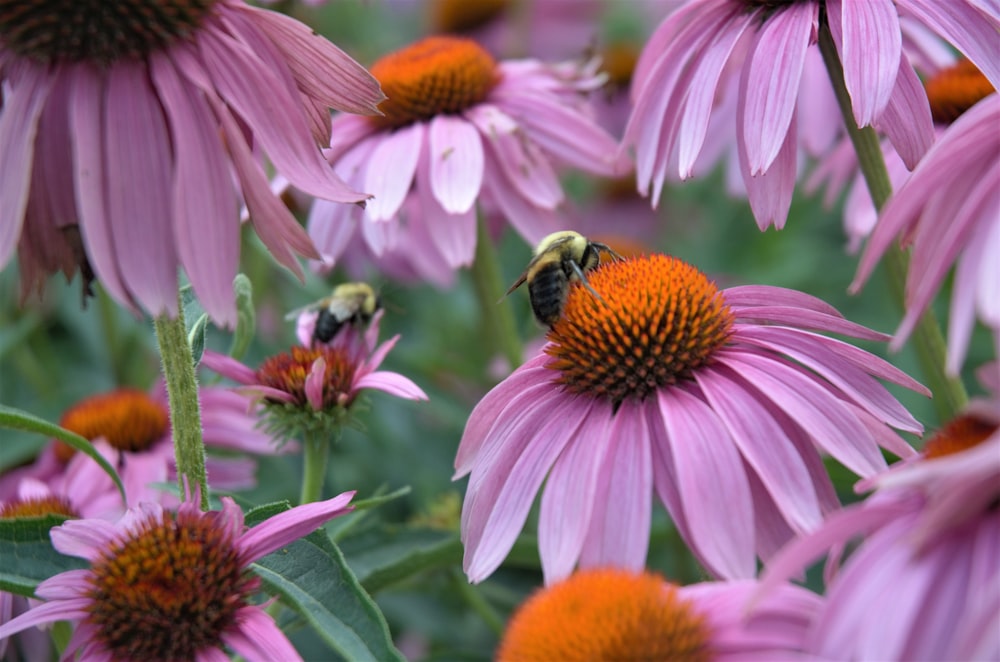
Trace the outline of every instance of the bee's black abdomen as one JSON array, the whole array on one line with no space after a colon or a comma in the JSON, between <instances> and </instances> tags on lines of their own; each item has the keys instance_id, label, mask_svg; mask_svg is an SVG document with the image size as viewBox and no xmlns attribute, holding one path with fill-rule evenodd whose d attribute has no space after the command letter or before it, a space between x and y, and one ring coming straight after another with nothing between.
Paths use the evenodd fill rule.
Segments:
<instances>
[{"instance_id":1,"label":"bee's black abdomen","mask_svg":"<svg viewBox=\"0 0 1000 662\"><path fill-rule=\"evenodd\" d=\"M313 334L313 338L314 342L326 343L333 339L339 330L342 324L335 315L325 308L318 313Z\"/></svg>"},{"instance_id":2,"label":"bee's black abdomen","mask_svg":"<svg viewBox=\"0 0 1000 662\"><path fill-rule=\"evenodd\" d=\"M531 305L536 319L542 324L552 326L561 316L568 285L568 280L562 268L557 263L545 267L535 274L529 283L529 292Z\"/></svg>"}]
</instances>

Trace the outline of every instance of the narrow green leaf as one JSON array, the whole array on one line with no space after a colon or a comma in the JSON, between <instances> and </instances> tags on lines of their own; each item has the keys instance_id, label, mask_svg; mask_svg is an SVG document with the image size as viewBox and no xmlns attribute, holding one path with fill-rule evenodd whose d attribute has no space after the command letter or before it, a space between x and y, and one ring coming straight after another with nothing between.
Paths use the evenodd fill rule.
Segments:
<instances>
[{"instance_id":1,"label":"narrow green leaf","mask_svg":"<svg viewBox=\"0 0 1000 662\"><path fill-rule=\"evenodd\" d=\"M67 521L63 516L47 516L36 518L14 519L0 519L0 590L27 596L33 596L35 587L42 581L62 572L74 569L86 568L88 564L85 560L60 554L52 546L49 535L50 529Z\"/></svg>"},{"instance_id":2,"label":"narrow green leaf","mask_svg":"<svg viewBox=\"0 0 1000 662\"><path fill-rule=\"evenodd\" d=\"M208 315L203 313L195 321L188 333L188 342L190 346L193 360L195 367L199 364L205 348L205 341L207 328L209 321Z\"/></svg>"},{"instance_id":3,"label":"narrow green leaf","mask_svg":"<svg viewBox=\"0 0 1000 662\"><path fill-rule=\"evenodd\" d=\"M235 277L233 285L236 296L237 316L237 324L229 350L229 355L238 360L242 358L248 348L255 333L255 311L253 303L253 293L251 281L241 272Z\"/></svg>"},{"instance_id":4,"label":"narrow green leaf","mask_svg":"<svg viewBox=\"0 0 1000 662\"><path fill-rule=\"evenodd\" d=\"M462 546L457 533L427 528L385 526L371 529L362 534L343 539L338 543L361 584L371 593L375 593L391 585L434 568L448 567L460 565L462 557Z\"/></svg>"},{"instance_id":5,"label":"narrow green leaf","mask_svg":"<svg viewBox=\"0 0 1000 662\"><path fill-rule=\"evenodd\" d=\"M285 602L305 619L331 648L347 660L379 662L404 659L394 646L385 620L375 604L361 586L347 565L339 549L321 530L259 560L252 567L269 589L281 596Z\"/></svg>"},{"instance_id":6,"label":"narrow green leaf","mask_svg":"<svg viewBox=\"0 0 1000 662\"><path fill-rule=\"evenodd\" d=\"M64 428L19 409L0 405L0 427L29 431L56 438L92 458L111 478L119 490L124 502L126 500L124 487L116 471L88 440Z\"/></svg>"}]
</instances>

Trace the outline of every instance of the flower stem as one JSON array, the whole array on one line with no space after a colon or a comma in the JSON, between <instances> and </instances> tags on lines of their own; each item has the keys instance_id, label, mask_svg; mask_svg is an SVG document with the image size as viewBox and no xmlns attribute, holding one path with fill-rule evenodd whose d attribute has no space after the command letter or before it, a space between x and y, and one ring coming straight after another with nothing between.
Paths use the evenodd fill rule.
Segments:
<instances>
[{"instance_id":1,"label":"flower stem","mask_svg":"<svg viewBox=\"0 0 1000 662\"><path fill-rule=\"evenodd\" d=\"M301 492L300 503L304 504L319 501L321 498L332 441L326 436L312 432L306 432L304 436L304 455L303 478Z\"/></svg>"},{"instance_id":2,"label":"flower stem","mask_svg":"<svg viewBox=\"0 0 1000 662\"><path fill-rule=\"evenodd\" d=\"M497 612L481 594L477 586L470 584L463 574L456 569L452 574L451 580L457 592L473 611L479 615L492 632L498 636L502 636L504 629L504 622L502 618Z\"/></svg>"},{"instance_id":3,"label":"flower stem","mask_svg":"<svg viewBox=\"0 0 1000 662\"><path fill-rule=\"evenodd\" d=\"M847 130L857 155L859 165L876 210L880 211L893 192L878 137L873 127L859 128L854 119L850 98L844 82L843 70L828 22L822 20L819 33L819 47L829 74ZM912 336L919 363L928 386L934 395L933 403L941 421L950 420L963 409L969 399L960 378L950 377L945 373L946 357L946 345L939 325L933 312L929 310L920 319ZM909 257L897 244L893 244L885 254L885 269L890 289L895 300L905 309L905 285L909 264Z\"/></svg>"},{"instance_id":4,"label":"flower stem","mask_svg":"<svg viewBox=\"0 0 1000 662\"><path fill-rule=\"evenodd\" d=\"M200 507L206 511L210 505L205 465L205 453L201 423L197 384L192 353L188 340L182 309L179 305L177 316L173 319L166 315L155 317L154 323L168 395L176 465L181 492L198 486L200 493Z\"/></svg>"},{"instance_id":5,"label":"flower stem","mask_svg":"<svg viewBox=\"0 0 1000 662\"><path fill-rule=\"evenodd\" d=\"M503 282L498 259L484 221L480 214L474 265L471 269L474 286L480 308L483 331L489 338L491 347L503 354L510 364L512 370L520 365L522 360L522 348L510 306L497 304L504 292Z\"/></svg>"}]
</instances>

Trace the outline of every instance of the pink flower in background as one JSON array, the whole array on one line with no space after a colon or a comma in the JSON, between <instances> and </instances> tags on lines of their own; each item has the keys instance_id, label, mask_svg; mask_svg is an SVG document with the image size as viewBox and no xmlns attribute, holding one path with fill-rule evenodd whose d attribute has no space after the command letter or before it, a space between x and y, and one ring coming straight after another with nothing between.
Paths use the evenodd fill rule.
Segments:
<instances>
[{"instance_id":1,"label":"pink flower in background","mask_svg":"<svg viewBox=\"0 0 1000 662\"><path fill-rule=\"evenodd\" d=\"M866 536L829 584L826 603L819 611L808 639L808 651L824 659L935 660L1000 660L1000 512L996 507L1000 494L1000 401L994 400L976 402L928 441L922 454L860 484L859 489L878 488L869 499L832 516L818 531L782 549L765 571L761 592L797 573L829 549L839 549L857 535ZM988 367L997 387L997 364Z\"/></svg>"},{"instance_id":2,"label":"pink flower in background","mask_svg":"<svg viewBox=\"0 0 1000 662\"><path fill-rule=\"evenodd\" d=\"M891 346L897 349L903 344L934 297L952 266L956 266L949 315L947 371L956 375L963 363L974 324L977 317L991 330L1000 352L1000 183L1000 96L993 94L976 104L947 129L905 183L885 205L863 255L851 290L857 291L868 278L880 258L895 240L913 248L905 293L906 313Z\"/></svg>"},{"instance_id":3,"label":"pink flower in background","mask_svg":"<svg viewBox=\"0 0 1000 662\"><path fill-rule=\"evenodd\" d=\"M497 662L551 662L555 660L605 662L628 660L718 661L755 659L764 660L799 659L811 620L822 604L822 597L792 585L781 586L751 613L745 607L757 584L749 580L676 586L651 572L633 573L618 569L597 569L579 572L558 583L536 591L517 610L508 623L496 655Z\"/></svg>"},{"instance_id":4,"label":"pink flower in background","mask_svg":"<svg viewBox=\"0 0 1000 662\"><path fill-rule=\"evenodd\" d=\"M665 19L646 46L636 71L634 87L635 107L623 143L635 148L639 189L657 201L668 169L673 164L681 178L689 178L704 144L718 89L727 89L735 78L739 84L735 123L739 166L753 211L760 227L784 225L796 179L798 134L801 121L797 108L808 53L815 45L821 3L813 0L781 4L740 0L692 0ZM897 11L908 13L941 34L981 67L992 80L1000 80L1000 65L991 52L1000 20L963 1L936 3L917 0L829 1L823 5L841 56L855 119L861 127L876 124L886 133L911 167L927 149L933 139L928 106L919 80L902 53L902 35ZM814 127L801 126L803 132L812 132Z\"/></svg>"},{"instance_id":5,"label":"pink flower in background","mask_svg":"<svg viewBox=\"0 0 1000 662\"><path fill-rule=\"evenodd\" d=\"M919 432L922 428L880 382L880 378L925 393L912 379L873 355L815 330L877 341L886 337L843 319L835 309L808 295L773 287L749 286L719 290L702 273L674 258L656 255L603 264L588 277L600 300L579 285L571 288L562 318L550 329L547 346L486 395L470 414L455 461L456 478L470 474L462 515L465 570L472 582L482 581L500 565L523 527L533 501L545 481L538 528L540 556L547 584L568 576L574 567L618 566L638 570L646 559L654 488L690 549L711 574L725 578L753 578L758 556L766 559L792 536L814 529L838 504L820 454L830 455L860 476L873 476L886 468L880 447L904 458L914 453L890 428Z\"/></svg>"},{"instance_id":6,"label":"pink flower in background","mask_svg":"<svg viewBox=\"0 0 1000 662\"><path fill-rule=\"evenodd\" d=\"M65 412L60 422L62 426L92 441L117 470L133 503L140 499L172 502L173 497L158 490L153 484L177 480L166 390L163 384L159 384L149 393L133 389L121 389L92 396L79 402ZM245 490L255 486L256 461L246 457L223 457L211 452L217 450L263 455L295 450L295 445L279 448L273 437L257 429L257 418L248 412L251 402L247 397L220 387L201 387L199 391L204 439L207 448L206 467L216 490ZM31 465L10 471L0 477L0 499L11 499L22 478L35 478L60 491L72 481L70 470L78 460L97 465L60 441L48 445ZM118 495L113 488L111 496Z\"/></svg>"},{"instance_id":7,"label":"pink flower in background","mask_svg":"<svg viewBox=\"0 0 1000 662\"><path fill-rule=\"evenodd\" d=\"M86 280L96 276L112 296L128 306L140 305L154 315L177 312L178 266L183 267L205 309L217 322L231 327L237 319L232 283L237 270L240 240L239 205L241 195L257 233L280 263L301 274L295 254L318 257L306 233L269 189L258 151L265 153L276 169L301 189L324 199L353 204L368 197L351 189L328 168L316 145L330 140L328 108L372 114L383 97L375 80L354 60L301 23L277 13L248 6L239 0L218 0L178 14L158 13L149 23L70 2L63 15L9 17L0 34L0 77L4 85L0 125L0 198L0 265L6 264L18 247L24 289L41 288L47 274L61 269L69 277L79 268Z\"/></svg>"},{"instance_id":8,"label":"pink flower in background","mask_svg":"<svg viewBox=\"0 0 1000 662\"><path fill-rule=\"evenodd\" d=\"M164 511L159 505L145 503L129 511L115 525L103 520L71 520L51 531L52 544L59 552L89 560L90 568L63 572L41 583L35 593L44 602L0 627L0 640L33 626L66 620L78 623L74 634L63 654L69 658L134 660L149 659L217 660L232 651L249 661L300 660L300 656L262 606L250 602L261 582L248 571L251 563L303 537L331 519L351 511L352 491L329 500L300 506L274 516L246 531L242 512L230 498L222 497L222 511L200 512L197 498L184 501L176 514Z\"/></svg>"},{"instance_id":9,"label":"pink flower in background","mask_svg":"<svg viewBox=\"0 0 1000 662\"><path fill-rule=\"evenodd\" d=\"M583 94L599 87L603 80L592 65L582 69L574 65L546 65L533 60L497 62L473 41L452 37L430 37L384 57L371 67L390 99L379 107L386 114L376 119L342 115L333 119L333 138L327 156L337 173L353 186L374 195L364 210L316 201L309 216L309 231L328 265L338 260L352 238L360 237L379 256L408 241L442 269L452 270L471 264L475 250L477 201L498 210L521 235L532 244L559 227L555 211L565 198L554 166L568 165L592 174L611 175L628 166L617 156L617 142L594 122L583 104Z\"/></svg>"}]
</instances>

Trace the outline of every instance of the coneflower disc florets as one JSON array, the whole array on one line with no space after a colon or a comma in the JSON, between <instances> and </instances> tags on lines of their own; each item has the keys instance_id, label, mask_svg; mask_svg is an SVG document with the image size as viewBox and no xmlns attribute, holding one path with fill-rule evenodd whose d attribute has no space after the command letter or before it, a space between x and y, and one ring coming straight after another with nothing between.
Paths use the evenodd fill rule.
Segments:
<instances>
[{"instance_id":1,"label":"coneflower disc florets","mask_svg":"<svg viewBox=\"0 0 1000 662\"><path fill-rule=\"evenodd\" d=\"M565 662L606 662L626 660L669 660L677 662L700 662L709 660L709 633L703 617L694 611L691 604L678 595L675 588L653 573L634 574L628 571L607 569L579 572L559 584L543 589L531 597L511 619L496 658L501 662L547 662L557 660Z\"/></svg>"},{"instance_id":2,"label":"coneflower disc florets","mask_svg":"<svg viewBox=\"0 0 1000 662\"><path fill-rule=\"evenodd\" d=\"M266 359L256 373L260 384L280 390L293 396L295 405L302 407L310 407L309 397L306 392L306 380L310 375L318 358L324 360L324 368L322 401L324 409L347 405L353 379L357 366L342 349L328 346L304 347L295 346L289 352L276 355Z\"/></svg>"},{"instance_id":3,"label":"coneflower disc florets","mask_svg":"<svg viewBox=\"0 0 1000 662\"><path fill-rule=\"evenodd\" d=\"M963 59L952 66L942 70L927 81L926 89L934 121L939 124L950 124L979 101L995 91L993 86L982 72L969 60Z\"/></svg>"},{"instance_id":4,"label":"coneflower disc florets","mask_svg":"<svg viewBox=\"0 0 1000 662\"><path fill-rule=\"evenodd\" d=\"M116 544L93 564L90 594L93 606L85 621L96 629L95 637L103 644L112 659L154 661L193 660L204 650L222 648L222 633L232 626L235 616L259 584L259 580L244 572L243 563L229 529L218 525L214 517L182 511L175 516L165 512L161 521L149 520L128 538Z\"/></svg>"},{"instance_id":5,"label":"coneflower disc florets","mask_svg":"<svg viewBox=\"0 0 1000 662\"><path fill-rule=\"evenodd\" d=\"M492 56L472 40L445 36L436 36L424 39L410 46L382 57L371 68L371 74L378 79L387 98L379 107L385 116L370 118L375 122L386 127L399 127L445 114L456 114L484 100L499 80L496 64Z\"/></svg>"},{"instance_id":6,"label":"coneflower disc florets","mask_svg":"<svg viewBox=\"0 0 1000 662\"><path fill-rule=\"evenodd\" d=\"M606 398L617 404L629 397L641 400L660 387L674 384L708 361L713 353L727 339L732 323L732 316L715 284L694 267L674 258L657 254L629 260L607 263L588 274L588 280L600 298L575 282L571 288L562 317L547 335L552 344L545 351L555 359L546 366L561 373L557 381L573 392Z\"/></svg>"},{"instance_id":7,"label":"coneflower disc florets","mask_svg":"<svg viewBox=\"0 0 1000 662\"><path fill-rule=\"evenodd\" d=\"M933 459L961 452L977 446L995 433L998 427L996 422L987 420L972 413L965 413L953 419L936 432L925 444L924 451L926 459Z\"/></svg>"},{"instance_id":8,"label":"coneflower disc florets","mask_svg":"<svg viewBox=\"0 0 1000 662\"><path fill-rule=\"evenodd\" d=\"M168 413L165 407L144 392L133 389L125 388L90 397L80 402L64 413L59 425L91 441L102 438L119 451L139 452L146 450L167 434L169 427ZM55 449L57 457L66 462L74 454L74 448L58 442Z\"/></svg>"},{"instance_id":9,"label":"coneflower disc florets","mask_svg":"<svg viewBox=\"0 0 1000 662\"><path fill-rule=\"evenodd\" d=\"M68 499L62 496L50 495L49 496L14 500L0 506L0 519L15 519L20 518L43 517L51 515L57 515L72 518L80 518L79 514L70 503Z\"/></svg>"},{"instance_id":10,"label":"coneflower disc florets","mask_svg":"<svg viewBox=\"0 0 1000 662\"><path fill-rule=\"evenodd\" d=\"M45 63L59 60L91 62L106 65L121 59L140 59L196 31L217 0L0 0L0 39L5 47L20 55Z\"/></svg>"}]
</instances>

